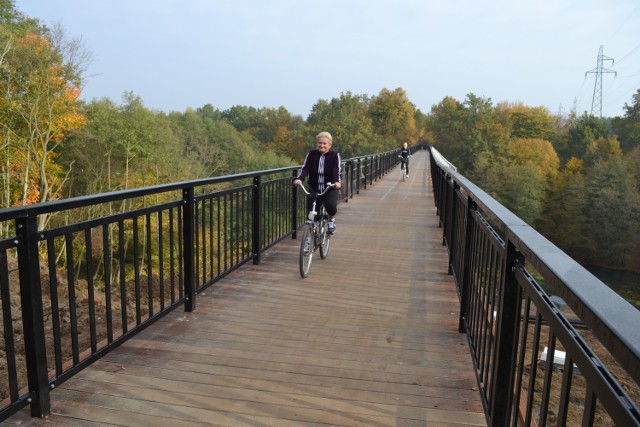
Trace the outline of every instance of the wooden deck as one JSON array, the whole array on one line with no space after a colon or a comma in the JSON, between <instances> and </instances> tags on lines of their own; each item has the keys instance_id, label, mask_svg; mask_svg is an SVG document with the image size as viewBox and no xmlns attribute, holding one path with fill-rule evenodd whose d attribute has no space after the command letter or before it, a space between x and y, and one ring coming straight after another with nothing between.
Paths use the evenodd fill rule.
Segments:
<instances>
[{"instance_id":1,"label":"wooden deck","mask_svg":"<svg viewBox=\"0 0 640 427\"><path fill-rule=\"evenodd\" d=\"M27 407L4 422L8 425L45 425L192 426L199 425L234 426L473 426L486 425L466 338L457 332L458 302L451 276L447 275L447 256L434 207L426 151L413 156L409 181L402 183L397 169L339 208L336 231L328 259L322 260L316 254L309 278L301 279L298 270L298 240L287 240L271 248L263 257L261 265L245 265L199 296L195 313L176 310L52 391L52 413L45 419L31 418Z\"/></svg>"}]
</instances>

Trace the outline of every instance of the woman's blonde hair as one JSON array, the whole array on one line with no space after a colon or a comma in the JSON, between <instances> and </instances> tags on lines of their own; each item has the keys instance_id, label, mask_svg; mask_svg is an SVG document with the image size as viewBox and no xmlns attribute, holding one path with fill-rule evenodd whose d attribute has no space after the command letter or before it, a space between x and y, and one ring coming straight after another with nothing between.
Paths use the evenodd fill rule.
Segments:
<instances>
[{"instance_id":1,"label":"woman's blonde hair","mask_svg":"<svg viewBox=\"0 0 640 427\"><path fill-rule=\"evenodd\" d=\"M324 132L320 132L317 136L316 134L316 140L317 140L322 137L326 138L328 139L330 144L332 144L332 136L329 132L323 131Z\"/></svg>"}]
</instances>

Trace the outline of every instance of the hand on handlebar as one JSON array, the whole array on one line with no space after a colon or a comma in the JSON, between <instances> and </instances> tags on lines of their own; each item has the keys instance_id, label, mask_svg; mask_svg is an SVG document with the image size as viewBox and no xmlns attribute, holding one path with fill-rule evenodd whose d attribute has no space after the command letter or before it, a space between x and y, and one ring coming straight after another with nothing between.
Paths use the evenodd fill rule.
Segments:
<instances>
[{"instance_id":1,"label":"hand on handlebar","mask_svg":"<svg viewBox=\"0 0 640 427\"><path fill-rule=\"evenodd\" d=\"M302 184L302 181L299 179L295 179L293 182L294 186L297 186Z\"/></svg>"}]
</instances>

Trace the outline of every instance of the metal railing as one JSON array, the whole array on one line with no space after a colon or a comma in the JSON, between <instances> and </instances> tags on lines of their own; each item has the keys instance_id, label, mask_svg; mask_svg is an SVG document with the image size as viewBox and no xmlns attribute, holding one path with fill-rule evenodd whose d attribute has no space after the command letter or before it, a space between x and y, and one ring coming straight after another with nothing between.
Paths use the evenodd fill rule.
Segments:
<instances>
[{"instance_id":1,"label":"metal railing","mask_svg":"<svg viewBox=\"0 0 640 427\"><path fill-rule=\"evenodd\" d=\"M630 390L640 389L640 312L540 234L463 176L431 146L431 172L435 201L443 232L443 242L449 250L449 271L454 277L461 303L459 330L467 335L488 423L493 426L543 425L622 426L640 425L639 403L630 397Z\"/></svg>"},{"instance_id":2,"label":"metal railing","mask_svg":"<svg viewBox=\"0 0 640 427\"><path fill-rule=\"evenodd\" d=\"M304 223L305 202L291 183L299 167L289 167L122 191L0 210L0 224L6 237L0 240L0 323L0 359L7 368L0 370L0 422L29 404L32 415L41 417L50 412L50 390L66 380L164 315L180 306L190 312L196 308L197 294L246 262L260 263L261 255L266 249L288 236L295 238L296 228ZM395 151L349 159L343 162L342 202L346 202L399 163Z\"/></svg>"}]
</instances>

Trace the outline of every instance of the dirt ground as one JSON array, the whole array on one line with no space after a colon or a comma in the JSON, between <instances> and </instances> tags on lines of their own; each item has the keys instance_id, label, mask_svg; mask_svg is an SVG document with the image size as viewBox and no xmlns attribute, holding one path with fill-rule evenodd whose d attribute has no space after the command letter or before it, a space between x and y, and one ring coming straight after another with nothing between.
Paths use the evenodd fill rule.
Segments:
<instances>
[{"instance_id":1,"label":"dirt ground","mask_svg":"<svg viewBox=\"0 0 640 427\"><path fill-rule=\"evenodd\" d=\"M27 386L21 303L17 266L16 262L9 259L9 280L12 326L15 350L18 382L20 390ZM58 286L57 291L58 319L60 327L60 345L63 361L72 360L72 338L71 334L72 318L69 306L67 279L61 275L57 275ZM80 354L91 347L90 310L88 286L86 280L78 280L75 284L77 341ZM43 309L45 320L45 335L46 351L49 371L55 376L55 350L53 312L48 269L44 267L41 270L41 287L43 299ZM93 293L95 325L95 339L99 348L107 344L108 333L107 324L106 296L104 291L96 289ZM111 293L111 314L114 339L122 334L122 312L120 286L113 286ZM0 402L9 397L9 382L7 374L7 354L3 344L5 340L0 340ZM127 325L134 325L136 321L136 302L134 281L130 280L126 285L127 293L126 301ZM141 276L139 281L140 297L140 314L143 322L149 313L147 276ZM159 287L159 279L155 277L152 284L153 300L152 304L154 313L160 310ZM165 306L170 305L171 284L168 278L165 282ZM4 316L0 314L0 330L4 330Z\"/></svg>"}]
</instances>

